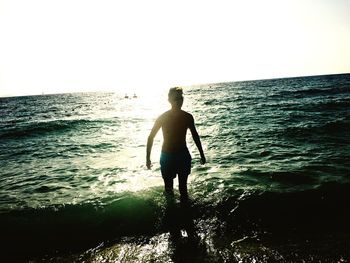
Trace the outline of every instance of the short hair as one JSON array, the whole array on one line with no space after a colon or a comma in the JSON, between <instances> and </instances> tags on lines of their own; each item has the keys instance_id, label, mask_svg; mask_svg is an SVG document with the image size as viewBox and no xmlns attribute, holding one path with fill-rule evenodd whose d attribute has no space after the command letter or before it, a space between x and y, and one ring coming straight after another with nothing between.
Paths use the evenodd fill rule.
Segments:
<instances>
[{"instance_id":1,"label":"short hair","mask_svg":"<svg viewBox=\"0 0 350 263\"><path fill-rule=\"evenodd\" d=\"M182 100L183 96L183 89L180 87L174 87L169 89L168 98L170 100L178 99L181 98Z\"/></svg>"}]
</instances>

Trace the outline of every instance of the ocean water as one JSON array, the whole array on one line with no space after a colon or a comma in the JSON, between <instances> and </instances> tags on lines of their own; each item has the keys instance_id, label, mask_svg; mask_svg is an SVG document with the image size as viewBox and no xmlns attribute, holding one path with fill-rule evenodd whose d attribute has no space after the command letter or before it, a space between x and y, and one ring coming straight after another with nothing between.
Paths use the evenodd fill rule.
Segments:
<instances>
[{"instance_id":1,"label":"ocean water","mask_svg":"<svg viewBox=\"0 0 350 263\"><path fill-rule=\"evenodd\" d=\"M0 231L4 245L3 258L39 262L200 262L346 262L350 260L350 209L350 74L333 75L224 83L184 87L185 99L183 109L192 113L208 160L208 164L200 165L198 152L189 133L187 139L192 158L192 173L189 179L190 206L183 206L176 201L170 203L164 198L159 166L159 157L162 139L161 132L157 135L152 152L153 169L148 171L145 166L146 141L156 117L169 108L166 92L125 99L122 93L82 93L0 98Z\"/></svg>"}]
</instances>

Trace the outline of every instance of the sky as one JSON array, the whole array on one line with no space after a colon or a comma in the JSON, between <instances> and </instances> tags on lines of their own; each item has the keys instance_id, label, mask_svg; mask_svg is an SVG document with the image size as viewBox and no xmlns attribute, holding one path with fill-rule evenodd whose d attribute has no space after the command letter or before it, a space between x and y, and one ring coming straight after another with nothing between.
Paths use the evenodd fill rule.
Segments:
<instances>
[{"instance_id":1,"label":"sky","mask_svg":"<svg viewBox=\"0 0 350 263\"><path fill-rule=\"evenodd\" d=\"M157 0L0 0L0 96L7 96L89 91L111 91L136 93L165 90L172 86L187 86L201 84L244 80L340 73L350 73L350 1L346 0L215 0L178 0L174 1Z\"/></svg>"}]
</instances>

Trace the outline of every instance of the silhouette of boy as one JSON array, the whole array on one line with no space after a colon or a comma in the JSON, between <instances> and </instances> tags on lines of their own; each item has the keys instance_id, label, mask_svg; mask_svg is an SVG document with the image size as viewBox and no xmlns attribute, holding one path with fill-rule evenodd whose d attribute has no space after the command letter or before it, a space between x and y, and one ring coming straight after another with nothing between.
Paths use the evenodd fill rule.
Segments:
<instances>
[{"instance_id":1,"label":"silhouette of boy","mask_svg":"<svg viewBox=\"0 0 350 263\"><path fill-rule=\"evenodd\" d=\"M182 110L181 109L184 100L182 88L177 87L169 89L168 100L171 105L171 109L165 112L160 116L156 120L148 138L147 144L146 161L147 168L150 169L152 167L150 157L154 138L160 128L162 128L163 136L163 141L162 150L160 158L161 172L165 187L165 192L172 197L173 193L173 179L178 175L180 198L182 202L186 202L188 199L187 182L188 176L191 171L191 157L186 144L186 133L188 128L190 130L194 141L199 151L201 158L201 163L206 164L206 159L204 154L199 136L195 127L194 119L192 115Z\"/></svg>"}]
</instances>

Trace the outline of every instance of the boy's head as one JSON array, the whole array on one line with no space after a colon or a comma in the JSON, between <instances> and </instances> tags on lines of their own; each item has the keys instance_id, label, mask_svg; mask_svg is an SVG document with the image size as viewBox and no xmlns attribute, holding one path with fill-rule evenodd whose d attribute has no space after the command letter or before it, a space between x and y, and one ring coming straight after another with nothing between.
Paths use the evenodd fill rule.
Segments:
<instances>
[{"instance_id":1,"label":"boy's head","mask_svg":"<svg viewBox=\"0 0 350 263\"><path fill-rule=\"evenodd\" d=\"M181 87L174 87L169 89L168 97L168 101L170 102L173 107L181 108L183 103L183 91Z\"/></svg>"}]
</instances>

